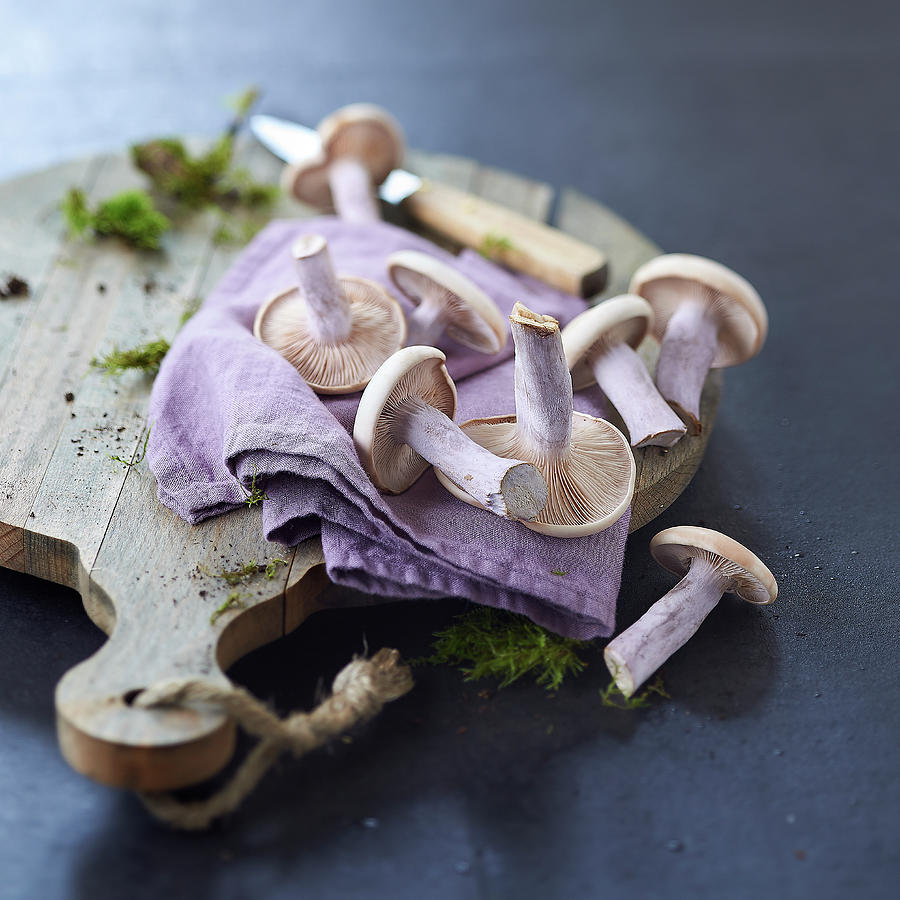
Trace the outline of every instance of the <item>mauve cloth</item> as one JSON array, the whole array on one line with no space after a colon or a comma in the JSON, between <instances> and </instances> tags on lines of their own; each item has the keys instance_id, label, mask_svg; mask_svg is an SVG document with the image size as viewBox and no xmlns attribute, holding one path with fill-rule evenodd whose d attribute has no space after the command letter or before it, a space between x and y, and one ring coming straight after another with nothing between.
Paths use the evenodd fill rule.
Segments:
<instances>
[{"instance_id":1,"label":"mauve cloth","mask_svg":"<svg viewBox=\"0 0 900 900\"><path fill-rule=\"evenodd\" d=\"M384 259L398 249L418 249L452 264L476 282L508 313L515 301L565 322L584 309L583 302L531 279L513 275L470 251L455 257L418 236L385 223L354 225L329 216L311 220L273 222L247 247L197 313L181 331L164 360L151 394L148 462L158 481L158 499L191 524L239 506L246 499L236 480L249 487L254 474L268 496L262 503L265 538L291 545L320 533L328 574L334 582L390 598L459 597L521 613L560 634L585 639L612 633L630 511L605 532L575 540L547 537L459 501L441 487L430 470L408 491L398 496L380 495L364 472L352 443L352 426L360 394L318 398L288 362L251 335L257 307L274 292L295 283L289 246L302 232L325 235L337 272L363 276L385 284L409 312L410 305L388 282ZM459 393L458 420L514 412L512 340L499 356L479 355L448 340L440 345ZM578 410L603 416L603 395L596 389L576 395Z\"/></svg>"}]
</instances>

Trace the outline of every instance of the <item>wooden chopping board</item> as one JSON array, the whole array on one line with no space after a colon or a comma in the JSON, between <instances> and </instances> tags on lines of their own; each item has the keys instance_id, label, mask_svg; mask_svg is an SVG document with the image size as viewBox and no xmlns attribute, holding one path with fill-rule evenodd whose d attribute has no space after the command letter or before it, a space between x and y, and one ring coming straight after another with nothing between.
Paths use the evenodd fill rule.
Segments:
<instances>
[{"instance_id":1,"label":"wooden chopping board","mask_svg":"<svg viewBox=\"0 0 900 900\"><path fill-rule=\"evenodd\" d=\"M240 509L192 528L156 501L156 481L143 461L129 469L110 460L110 453L132 460L140 454L151 380L137 372L111 379L89 369L90 360L111 350L174 334L189 299L209 293L240 249L215 245L212 237L219 220L215 212L197 214L165 239L165 253L140 253L113 241L75 243L67 241L57 207L67 188L80 185L93 201L144 183L123 153L77 160L0 184L0 270L28 280L32 296L0 301L0 565L77 589L92 620L110 637L101 650L66 674L56 689L58 736L64 757L78 771L107 784L145 791L167 790L201 781L219 771L234 753L235 725L215 710L144 710L130 704L147 685L170 678L196 677L228 684L224 671L240 656L291 631L319 607L319 595L328 582L317 540L290 549L263 541L259 507ZM699 465L715 416L722 376L712 372L700 406L705 430L666 451L656 448L636 451L637 477L631 528L640 528L668 507L687 485ZM560 197L556 226L606 251L611 279L601 298L623 292L635 267L661 251L605 207L568 189ZM463 158L414 153L407 162L411 169L544 220L552 202L552 188ZM260 147L244 144L239 158L260 180L277 181L281 165ZM235 588L210 573L281 559L271 580L263 571ZM211 624L211 615L236 588L245 607L228 611ZM284 198L275 216L308 216L314 213ZM649 340L642 349L652 359L656 346Z\"/></svg>"}]
</instances>

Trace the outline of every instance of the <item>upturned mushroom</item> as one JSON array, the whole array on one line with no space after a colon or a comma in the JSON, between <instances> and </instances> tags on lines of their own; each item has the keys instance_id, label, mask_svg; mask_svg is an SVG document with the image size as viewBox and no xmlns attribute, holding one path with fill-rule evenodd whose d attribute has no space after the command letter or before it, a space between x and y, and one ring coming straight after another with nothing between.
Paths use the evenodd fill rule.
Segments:
<instances>
[{"instance_id":1,"label":"upturned mushroom","mask_svg":"<svg viewBox=\"0 0 900 900\"><path fill-rule=\"evenodd\" d=\"M655 310L653 333L662 342L656 370L656 383L662 395L684 419L693 435L702 429L699 410L701 393L709 369L737 365L756 355L765 340L768 324L766 310L756 290L744 278L721 264L702 257L684 254L667 254L652 259L634 272L628 292L644 297Z\"/></svg>"},{"instance_id":2,"label":"upturned mushroom","mask_svg":"<svg viewBox=\"0 0 900 900\"><path fill-rule=\"evenodd\" d=\"M635 351L653 324L653 310L647 301L635 295L621 295L605 301L579 315L563 329L562 336L567 364L571 371L574 389L580 390L596 383L619 412L628 430L632 447L642 447L652 445L666 447L674 445L685 433L685 426L657 390L643 361Z\"/></svg>"},{"instance_id":3,"label":"upturned mushroom","mask_svg":"<svg viewBox=\"0 0 900 900\"><path fill-rule=\"evenodd\" d=\"M516 414L471 420L461 426L464 433L496 455L532 462L548 482L548 501L542 512L524 525L540 533L560 537L575 537L602 531L618 520L627 510L633 495L636 466L626 438L609 421L572 411L572 382L565 360L558 321L550 316L538 315L517 302L510 317L515 348L515 398ZM438 477L450 491L470 503L474 501L438 472Z\"/></svg>"},{"instance_id":4,"label":"upturned mushroom","mask_svg":"<svg viewBox=\"0 0 900 900\"><path fill-rule=\"evenodd\" d=\"M677 526L660 531L651 541L650 550L656 561L666 569L682 577L678 584L648 610L641 618L608 644L604 651L604 659L618 687L628 697L696 632L700 625L725 593L734 593L746 601L758 605L772 604L777 596L777 584L771 572L755 555L733 539L711 529L691 526Z\"/></svg>"},{"instance_id":5,"label":"upturned mushroom","mask_svg":"<svg viewBox=\"0 0 900 900\"><path fill-rule=\"evenodd\" d=\"M505 318L493 300L468 278L448 265L425 253L407 250L393 253L387 260L388 272L394 284L409 298L417 309L407 318L408 344L435 346L444 332L457 342L477 351L488 354L498 353L506 345L507 331Z\"/></svg>"},{"instance_id":6,"label":"upturned mushroom","mask_svg":"<svg viewBox=\"0 0 900 900\"><path fill-rule=\"evenodd\" d=\"M383 287L365 278L335 275L325 238L318 235L303 235L291 247L299 286L279 293L262 305L255 318L254 335L285 357L316 392L322 394L343 394L362 389L382 363L404 343L405 323L400 306Z\"/></svg>"},{"instance_id":7,"label":"upturned mushroom","mask_svg":"<svg viewBox=\"0 0 900 900\"><path fill-rule=\"evenodd\" d=\"M346 106L327 116L317 127L322 143L320 150L306 159L285 167L282 178L283 189L299 200L320 209L335 209L340 217L349 221L366 222L381 219L375 191L391 171L401 164L404 153L404 137L400 126L388 112L372 104L358 103Z\"/></svg>"},{"instance_id":8,"label":"upturned mushroom","mask_svg":"<svg viewBox=\"0 0 900 900\"><path fill-rule=\"evenodd\" d=\"M452 483L459 493L499 516L522 520L533 519L547 502L547 486L539 471L526 461L495 456L467 437L453 421L457 399L456 388L445 367L445 354L433 347L413 346L397 351L378 370L363 393L355 419L353 437L362 464L375 485L384 492L400 493L409 488L431 464L440 472L444 483Z\"/></svg>"}]
</instances>

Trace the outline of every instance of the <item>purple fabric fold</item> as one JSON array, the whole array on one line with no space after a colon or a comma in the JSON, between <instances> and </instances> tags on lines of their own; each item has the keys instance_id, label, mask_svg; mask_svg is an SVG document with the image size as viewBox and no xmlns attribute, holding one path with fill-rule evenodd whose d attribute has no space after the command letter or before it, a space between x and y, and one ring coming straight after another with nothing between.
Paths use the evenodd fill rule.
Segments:
<instances>
[{"instance_id":1,"label":"purple fabric fold","mask_svg":"<svg viewBox=\"0 0 900 900\"><path fill-rule=\"evenodd\" d=\"M518 612L559 633L583 639L612 634L630 512L603 533L576 539L551 538L458 501L441 487L430 470L405 494L385 497L374 488L358 460L351 435L359 394L318 398L287 361L252 336L252 322L259 304L294 281L289 246L302 232L325 235L338 272L366 277L384 284L409 312L411 306L388 281L384 261L396 249L418 249L453 265L477 283L508 313L516 299L565 323L584 309L584 302L526 277L513 275L470 251L455 257L418 236L385 223L354 225L328 216L313 220L273 222L249 245L175 341L154 384L150 405L149 465L158 480L158 499L191 524L240 506L254 477L264 487L263 524L266 539L291 545L320 534L329 576L337 583L389 598L432 598L454 596ZM514 412L512 341L497 357L478 354L447 340L440 344L460 394L457 420ZM602 394L596 389L576 394L576 409L594 415L605 415Z\"/></svg>"}]
</instances>

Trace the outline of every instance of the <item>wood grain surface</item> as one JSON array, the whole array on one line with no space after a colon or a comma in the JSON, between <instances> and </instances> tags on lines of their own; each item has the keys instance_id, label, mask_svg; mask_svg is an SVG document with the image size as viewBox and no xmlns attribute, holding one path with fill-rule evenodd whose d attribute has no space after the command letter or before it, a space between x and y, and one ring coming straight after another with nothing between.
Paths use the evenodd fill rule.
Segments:
<instances>
[{"instance_id":1,"label":"wood grain surface","mask_svg":"<svg viewBox=\"0 0 900 900\"><path fill-rule=\"evenodd\" d=\"M242 509L191 527L157 502L155 480L143 460L128 468L111 460L110 454L136 460L142 445L151 379L136 372L109 379L89 368L92 357L161 336L171 339L190 300L209 292L239 251L212 241L218 220L214 212L196 214L166 238L164 253L133 252L114 241L76 243L66 240L57 207L67 188L80 185L93 201L143 182L123 154L77 160L0 185L0 260L31 284L31 297L0 301L0 565L77 589L92 620L110 637L96 654L67 673L56 689L59 745L75 770L108 784L142 790L164 790L195 783L222 769L234 750L234 726L215 710L143 710L131 704L138 691L155 682L177 676L228 682L224 671L238 657L294 629L318 608L318 594L328 584L317 540L290 549L263 541L259 507ZM713 372L700 405L705 431L667 451L655 447L636 452L638 471L631 530L650 522L680 494L700 463L715 415L721 379ZM610 262L610 280L603 297L621 292L635 266L660 251L605 207L569 190L561 197L557 226L600 249ZM537 220L545 220L553 198L550 187L455 157L410 153L409 166L423 176L500 201ZM256 145L242 144L240 159L260 179L276 182L281 166ZM232 586L213 573L277 560L271 579L261 570ZM297 217L314 212L282 199L274 215ZM213 614L236 590L240 605L211 620ZM652 364L654 344L641 348Z\"/></svg>"}]
</instances>

